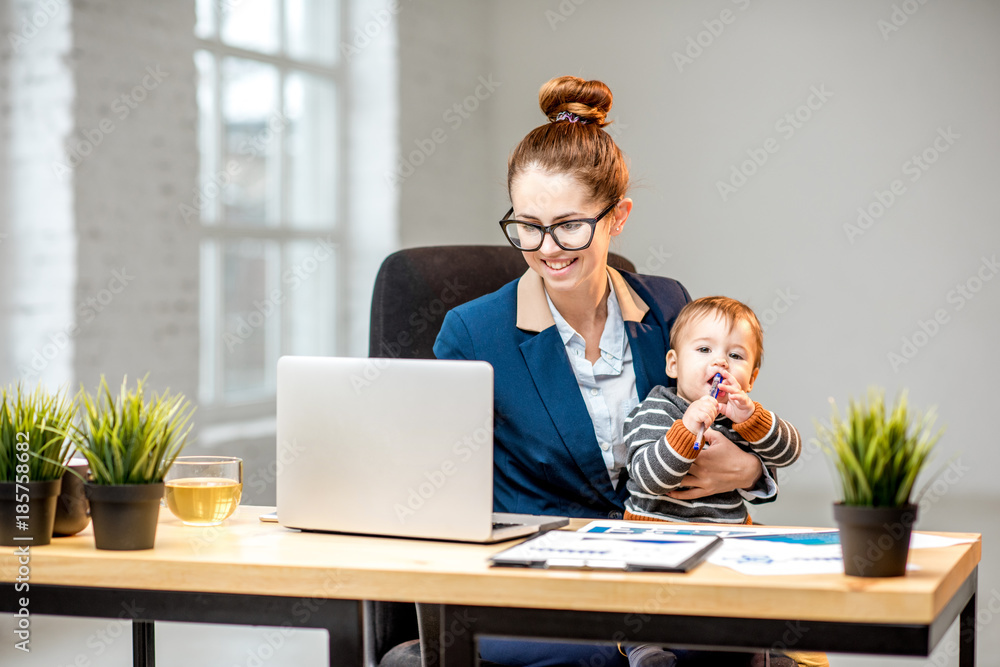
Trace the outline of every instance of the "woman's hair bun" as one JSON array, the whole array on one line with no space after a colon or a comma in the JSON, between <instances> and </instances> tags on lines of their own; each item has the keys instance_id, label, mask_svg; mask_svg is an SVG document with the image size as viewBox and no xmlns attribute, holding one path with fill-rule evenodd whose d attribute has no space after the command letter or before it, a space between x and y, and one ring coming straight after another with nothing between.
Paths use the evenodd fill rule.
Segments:
<instances>
[{"instance_id":1,"label":"woman's hair bun","mask_svg":"<svg viewBox=\"0 0 1000 667\"><path fill-rule=\"evenodd\" d=\"M568 112L576 115L582 120L600 127L607 126L606 117L612 106L613 98L611 91L603 82L595 80L588 81L574 76L563 76L552 79L543 85L539 92L539 104L544 114L553 122L561 112Z\"/></svg>"}]
</instances>

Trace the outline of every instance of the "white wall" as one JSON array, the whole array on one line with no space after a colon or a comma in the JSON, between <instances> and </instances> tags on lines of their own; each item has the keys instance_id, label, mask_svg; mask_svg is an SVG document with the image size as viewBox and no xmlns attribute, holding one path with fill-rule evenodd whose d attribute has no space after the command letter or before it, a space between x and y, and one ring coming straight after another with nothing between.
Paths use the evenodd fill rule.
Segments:
<instances>
[{"instance_id":1,"label":"white wall","mask_svg":"<svg viewBox=\"0 0 1000 667\"><path fill-rule=\"evenodd\" d=\"M75 380L93 388L102 373L112 382L128 373L130 381L149 373L152 386L158 390L167 387L195 398L199 353L199 229L183 218L178 204L190 202L198 182L196 75L193 59L194 2L146 4L107 0L74 6L74 45L72 62L76 89L73 111L75 126L70 136L70 145L95 144L72 173L78 269L75 297L80 332L76 338Z\"/></svg>"},{"instance_id":2,"label":"white wall","mask_svg":"<svg viewBox=\"0 0 1000 667\"><path fill-rule=\"evenodd\" d=\"M488 24L490 7L487 3L446 2L424 3L404 3L399 14L399 154L393 181L399 192L400 241L404 247L461 243L476 235L475 228L484 219L499 220L505 209L495 213L488 196L497 189L488 175L497 172L490 151L491 135L496 128L493 115L500 95L507 87L498 85L492 71ZM495 238L487 236L484 242L496 242Z\"/></svg>"}]
</instances>

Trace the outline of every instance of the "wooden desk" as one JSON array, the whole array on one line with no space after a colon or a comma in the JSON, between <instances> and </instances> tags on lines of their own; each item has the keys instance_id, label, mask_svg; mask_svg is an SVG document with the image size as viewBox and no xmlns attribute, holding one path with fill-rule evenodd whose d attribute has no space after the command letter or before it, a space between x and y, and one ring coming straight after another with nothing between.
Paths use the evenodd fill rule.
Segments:
<instances>
[{"instance_id":1,"label":"wooden desk","mask_svg":"<svg viewBox=\"0 0 1000 667\"><path fill-rule=\"evenodd\" d=\"M688 574L612 573L489 568L486 557L507 545L476 545L296 532L256 520L263 508L244 506L220 528L187 528L164 509L153 550L125 552L96 551L90 530L31 550L29 608L32 614L133 618L136 659L152 658L152 622L158 620L320 627L330 631L330 663L360 665L362 656L360 600L396 600L441 603L443 665L473 665L476 637L484 634L631 641L660 641L693 646L768 647L782 641L794 649L928 656L956 617L962 616L961 665L974 665L976 573L981 554L981 541L945 548L911 551L911 562L921 568L902 578L866 579L834 575L755 577L705 563ZM12 548L4 548L0 560L0 611L15 613L20 592L12 595L18 564Z\"/></svg>"}]
</instances>

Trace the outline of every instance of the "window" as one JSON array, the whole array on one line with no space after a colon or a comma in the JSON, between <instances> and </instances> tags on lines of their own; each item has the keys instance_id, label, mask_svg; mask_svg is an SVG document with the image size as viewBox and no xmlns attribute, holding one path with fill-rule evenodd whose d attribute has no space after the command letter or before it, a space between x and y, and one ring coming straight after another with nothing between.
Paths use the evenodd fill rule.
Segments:
<instances>
[{"instance_id":1,"label":"window","mask_svg":"<svg viewBox=\"0 0 1000 667\"><path fill-rule=\"evenodd\" d=\"M345 332L339 330L344 240L344 181L341 161L343 68L339 52L340 4L331 0L198 0L197 41L200 169L196 217L201 230L201 403L209 409L209 422L261 417L261 405L273 406L276 361L281 354L339 354Z\"/></svg>"}]
</instances>

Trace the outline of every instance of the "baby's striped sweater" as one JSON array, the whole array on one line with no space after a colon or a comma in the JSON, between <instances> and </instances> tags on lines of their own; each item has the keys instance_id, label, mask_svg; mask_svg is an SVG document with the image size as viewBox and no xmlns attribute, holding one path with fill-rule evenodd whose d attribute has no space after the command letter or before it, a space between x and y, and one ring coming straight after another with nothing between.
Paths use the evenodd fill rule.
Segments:
<instances>
[{"instance_id":1,"label":"baby's striped sweater","mask_svg":"<svg viewBox=\"0 0 1000 667\"><path fill-rule=\"evenodd\" d=\"M699 453L693 447L696 436L683 425L682 418L690 403L677 395L675 389L658 386L628 416L624 425L624 440L627 447L628 489L630 494L625 507L634 514L680 521L699 521L725 523L744 523L748 514L743 500L754 498L736 491L717 494L689 501L674 499L664 495L678 487ZM768 466L785 467L797 460L801 451L800 435L795 427L755 403L755 411L747 421L737 424L722 416L717 418L713 427L742 449L758 456Z\"/></svg>"}]
</instances>

